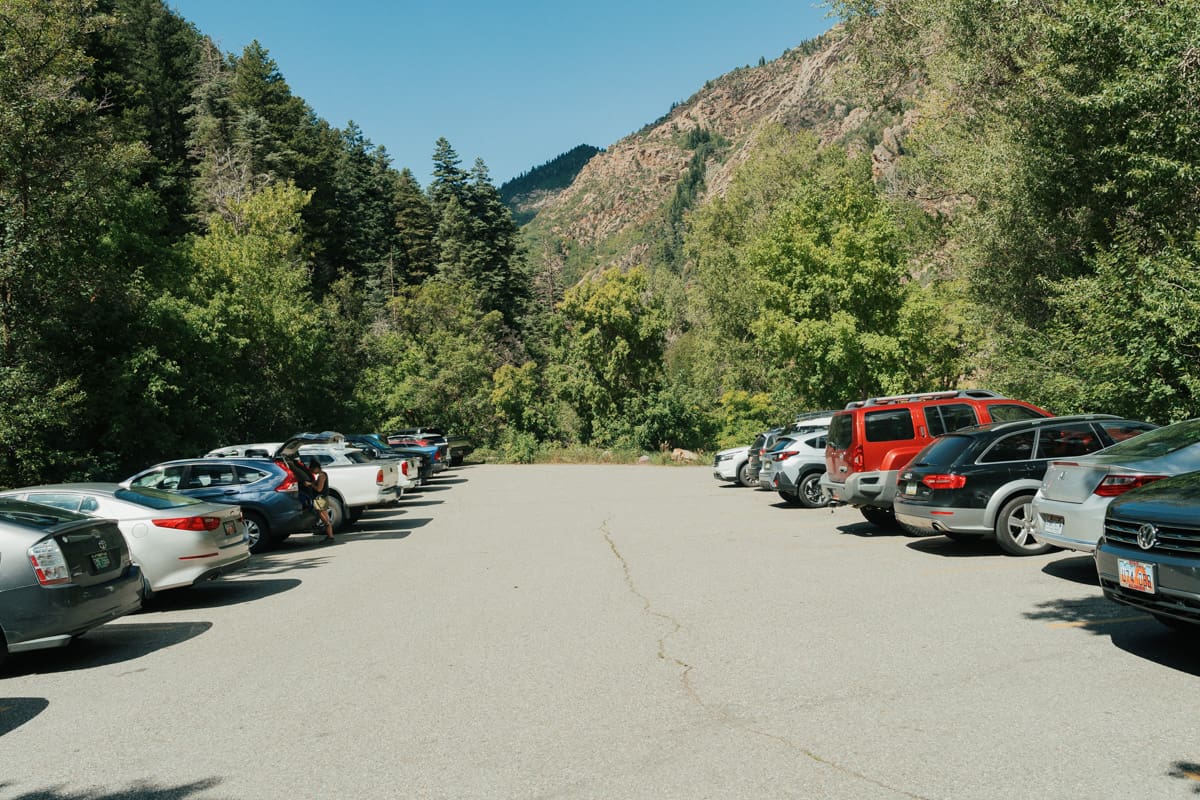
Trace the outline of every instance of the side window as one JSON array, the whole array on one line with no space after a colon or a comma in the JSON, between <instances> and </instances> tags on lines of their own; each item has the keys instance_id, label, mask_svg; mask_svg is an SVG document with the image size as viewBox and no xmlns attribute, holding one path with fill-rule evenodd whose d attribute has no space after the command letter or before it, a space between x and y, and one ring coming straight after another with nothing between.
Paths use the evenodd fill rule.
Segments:
<instances>
[{"instance_id":1,"label":"side window","mask_svg":"<svg viewBox=\"0 0 1200 800\"><path fill-rule=\"evenodd\" d=\"M1041 418L1045 416L1030 408L1014 404L990 404L986 407L991 420L997 422L1007 422Z\"/></svg>"},{"instance_id":2,"label":"side window","mask_svg":"<svg viewBox=\"0 0 1200 800\"><path fill-rule=\"evenodd\" d=\"M173 490L179 488L185 468L179 465L175 465L151 472L141 476L131 484L135 486Z\"/></svg>"},{"instance_id":3,"label":"side window","mask_svg":"<svg viewBox=\"0 0 1200 800\"><path fill-rule=\"evenodd\" d=\"M204 488L214 486L230 486L236 483L235 471L233 465L220 463L212 463L210 464L196 464L192 465L187 481L186 489Z\"/></svg>"},{"instance_id":4,"label":"side window","mask_svg":"<svg viewBox=\"0 0 1200 800\"><path fill-rule=\"evenodd\" d=\"M813 449L824 450L827 443L827 437L824 435L814 437L804 440L804 444L808 447Z\"/></svg>"},{"instance_id":5,"label":"side window","mask_svg":"<svg viewBox=\"0 0 1200 800\"><path fill-rule=\"evenodd\" d=\"M925 406L924 410L929 436L937 436L971 426L976 425L978 421L975 411L970 405L956 403L950 404Z\"/></svg>"},{"instance_id":6,"label":"side window","mask_svg":"<svg viewBox=\"0 0 1200 800\"><path fill-rule=\"evenodd\" d=\"M873 411L865 413L865 430L866 440L870 442L901 441L914 439L915 433L910 409L901 408L878 411Z\"/></svg>"},{"instance_id":7,"label":"side window","mask_svg":"<svg viewBox=\"0 0 1200 800\"><path fill-rule=\"evenodd\" d=\"M980 463L989 463L1030 460L1033 454L1036 431L1031 430L1010 435L1000 439L987 450L979 460Z\"/></svg>"},{"instance_id":8,"label":"side window","mask_svg":"<svg viewBox=\"0 0 1200 800\"><path fill-rule=\"evenodd\" d=\"M251 484L268 477L268 473L259 470L241 466L236 466L237 481L241 484Z\"/></svg>"},{"instance_id":9,"label":"side window","mask_svg":"<svg viewBox=\"0 0 1200 800\"><path fill-rule=\"evenodd\" d=\"M1113 443L1120 442L1152 429L1154 427L1147 423L1121 420L1123 421L1101 421L1097 423L1107 436L1111 439Z\"/></svg>"},{"instance_id":10,"label":"side window","mask_svg":"<svg viewBox=\"0 0 1200 800\"><path fill-rule=\"evenodd\" d=\"M328 454L322 453L317 456L321 464L325 466L332 464L335 460L333 456Z\"/></svg>"},{"instance_id":11,"label":"side window","mask_svg":"<svg viewBox=\"0 0 1200 800\"><path fill-rule=\"evenodd\" d=\"M1042 459L1071 457L1090 453L1101 448L1102 443L1088 424L1080 423L1046 429L1042 429L1038 442L1036 459Z\"/></svg>"}]
</instances>

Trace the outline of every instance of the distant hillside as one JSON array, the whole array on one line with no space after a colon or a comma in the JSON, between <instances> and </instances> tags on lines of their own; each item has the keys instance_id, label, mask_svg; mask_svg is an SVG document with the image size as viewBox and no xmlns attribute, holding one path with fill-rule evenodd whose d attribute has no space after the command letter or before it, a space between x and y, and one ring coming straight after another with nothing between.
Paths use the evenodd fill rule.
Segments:
<instances>
[{"instance_id":1,"label":"distant hillside","mask_svg":"<svg viewBox=\"0 0 1200 800\"><path fill-rule=\"evenodd\" d=\"M499 187L500 198L511 210L518 225L523 225L536 215L538 200L568 187L591 158L604 150L590 145L581 144L549 161L522 174Z\"/></svg>"},{"instance_id":2,"label":"distant hillside","mask_svg":"<svg viewBox=\"0 0 1200 800\"><path fill-rule=\"evenodd\" d=\"M689 99L672 107L667 114L590 158L568 188L540 193L535 214L522 228L534 268L548 286L570 286L588 273L611 266L629 267L639 263L682 268L680 251L675 245L685 213L724 193L734 169L751 155L765 126L779 124L790 130L810 129L823 141L873 153L878 175L885 178L901 148L905 122L892 112L853 105L837 96L833 81L844 59L845 41L838 28L798 46L777 59L754 67L742 67L708 82Z\"/></svg>"}]
</instances>

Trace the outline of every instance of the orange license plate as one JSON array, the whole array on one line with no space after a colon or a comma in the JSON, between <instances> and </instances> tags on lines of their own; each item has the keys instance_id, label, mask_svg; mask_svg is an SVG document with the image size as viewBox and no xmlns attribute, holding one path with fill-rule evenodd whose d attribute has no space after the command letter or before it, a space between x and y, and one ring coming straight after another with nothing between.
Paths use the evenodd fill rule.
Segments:
<instances>
[{"instance_id":1,"label":"orange license plate","mask_svg":"<svg viewBox=\"0 0 1200 800\"><path fill-rule=\"evenodd\" d=\"M1154 565L1149 563L1119 558L1118 563L1119 582L1122 587L1144 593L1151 594L1156 593L1155 582Z\"/></svg>"}]
</instances>

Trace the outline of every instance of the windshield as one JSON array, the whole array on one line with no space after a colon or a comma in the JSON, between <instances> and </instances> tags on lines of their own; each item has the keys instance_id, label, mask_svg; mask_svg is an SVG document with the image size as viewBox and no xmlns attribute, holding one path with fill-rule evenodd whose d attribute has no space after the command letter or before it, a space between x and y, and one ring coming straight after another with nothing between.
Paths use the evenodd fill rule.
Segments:
<instances>
[{"instance_id":1,"label":"windshield","mask_svg":"<svg viewBox=\"0 0 1200 800\"><path fill-rule=\"evenodd\" d=\"M146 486L133 486L129 488L117 489L112 496L116 499L155 510L162 510L200 504L205 502L182 494Z\"/></svg>"},{"instance_id":2,"label":"windshield","mask_svg":"<svg viewBox=\"0 0 1200 800\"><path fill-rule=\"evenodd\" d=\"M1200 441L1200 418L1177 423L1153 430L1116 444L1103 451L1106 456L1114 455L1132 459L1154 458L1183 449Z\"/></svg>"}]
</instances>

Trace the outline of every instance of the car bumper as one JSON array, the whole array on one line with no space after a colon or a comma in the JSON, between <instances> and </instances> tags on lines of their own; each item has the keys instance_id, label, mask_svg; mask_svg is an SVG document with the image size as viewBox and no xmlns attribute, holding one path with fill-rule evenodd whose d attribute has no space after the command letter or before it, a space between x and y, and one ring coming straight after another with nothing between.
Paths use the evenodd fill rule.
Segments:
<instances>
[{"instance_id":1,"label":"car bumper","mask_svg":"<svg viewBox=\"0 0 1200 800\"><path fill-rule=\"evenodd\" d=\"M50 587L35 585L23 587L3 594L4 614L2 621L7 639L9 652L13 653L64 646L87 631L140 608L142 589L142 575L139 567L131 564L120 577L106 583L84 587L69 585Z\"/></svg>"},{"instance_id":2,"label":"car bumper","mask_svg":"<svg viewBox=\"0 0 1200 800\"><path fill-rule=\"evenodd\" d=\"M898 499L894 503L895 519L913 533L931 535L937 535L948 533L989 534L993 532L986 520L986 508L960 508L928 506L904 502Z\"/></svg>"},{"instance_id":3,"label":"car bumper","mask_svg":"<svg viewBox=\"0 0 1200 800\"><path fill-rule=\"evenodd\" d=\"M249 563L248 541L244 537L240 540L215 550L178 556L169 562L160 559L140 564L152 590L156 592L188 586L214 579L228 573L242 569Z\"/></svg>"},{"instance_id":4,"label":"car bumper","mask_svg":"<svg viewBox=\"0 0 1200 800\"><path fill-rule=\"evenodd\" d=\"M821 479L821 487L835 502L855 506L871 506L883 508L891 508L896 490L897 470L856 473L848 476L845 482L837 482L831 479L828 472Z\"/></svg>"},{"instance_id":5,"label":"car bumper","mask_svg":"<svg viewBox=\"0 0 1200 800\"><path fill-rule=\"evenodd\" d=\"M731 459L716 462L713 466L713 475L715 479L726 481L734 481L737 477L737 462Z\"/></svg>"},{"instance_id":6,"label":"car bumper","mask_svg":"<svg viewBox=\"0 0 1200 800\"><path fill-rule=\"evenodd\" d=\"M1033 502L1033 534L1038 541L1066 549L1087 552L1094 551L1103 532L1106 509L1112 498L1093 495L1082 503L1072 503L1047 499L1037 494Z\"/></svg>"},{"instance_id":7,"label":"car bumper","mask_svg":"<svg viewBox=\"0 0 1200 800\"><path fill-rule=\"evenodd\" d=\"M1102 589L1106 597L1116 602L1194 623L1200 624L1200 558L1178 556L1155 551L1148 552L1109 543L1101 537L1093 553ZM1151 565L1154 581L1154 590L1152 594L1120 586L1118 563L1120 559Z\"/></svg>"},{"instance_id":8,"label":"car bumper","mask_svg":"<svg viewBox=\"0 0 1200 800\"><path fill-rule=\"evenodd\" d=\"M775 478L773 488L777 491L788 494L796 494L797 490L795 480L786 472L780 471L775 474Z\"/></svg>"}]
</instances>

